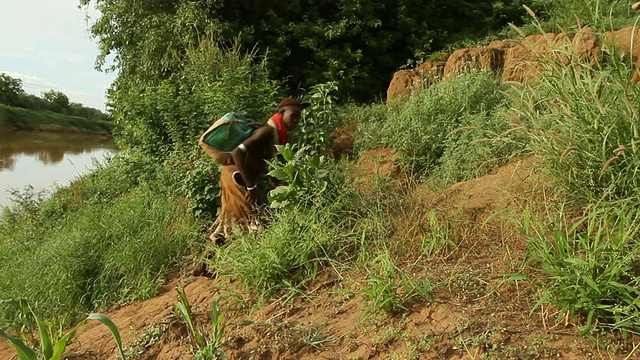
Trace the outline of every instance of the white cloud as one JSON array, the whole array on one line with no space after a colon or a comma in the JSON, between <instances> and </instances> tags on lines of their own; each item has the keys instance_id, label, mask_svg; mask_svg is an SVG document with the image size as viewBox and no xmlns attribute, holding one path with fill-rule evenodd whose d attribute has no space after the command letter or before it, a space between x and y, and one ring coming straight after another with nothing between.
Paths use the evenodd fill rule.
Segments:
<instances>
[{"instance_id":1,"label":"white cloud","mask_svg":"<svg viewBox=\"0 0 640 360\"><path fill-rule=\"evenodd\" d=\"M98 51L98 47L88 34L86 17L96 18L98 13L93 9L78 9L79 0L0 0L2 4L0 15L0 72L5 72L14 77L22 78L25 91L38 95L43 91L53 89L64 92L72 101L103 110L106 90L115 78L115 73L104 74L94 70L94 64ZM20 75L14 76L11 73Z\"/></svg>"}]
</instances>

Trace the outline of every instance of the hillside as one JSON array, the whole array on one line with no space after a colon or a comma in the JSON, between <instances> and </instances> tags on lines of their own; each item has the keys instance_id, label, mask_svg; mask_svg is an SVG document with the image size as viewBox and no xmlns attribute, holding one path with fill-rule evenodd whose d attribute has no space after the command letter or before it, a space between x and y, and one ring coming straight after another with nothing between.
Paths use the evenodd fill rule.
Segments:
<instances>
[{"instance_id":1,"label":"hillside","mask_svg":"<svg viewBox=\"0 0 640 360\"><path fill-rule=\"evenodd\" d=\"M514 160L494 173L457 184L439 193L434 193L423 186L397 185L396 191L403 191L402 206L412 211L394 213L394 253L401 254L405 265L417 279L428 279L432 290L429 297L411 299L402 315L387 317L366 313L373 300L362 293L367 280L364 273L343 268L325 268L307 288L292 299L282 298L260 302L254 295L240 292L234 279L191 277L186 269L170 280L154 298L124 306L106 314L120 327L123 341L131 353L140 352L140 359L190 359L192 346L187 329L172 311L179 299L174 287L183 287L193 310L195 319L205 335L211 332L210 309L213 299L220 299L221 308L230 307L224 319L226 325L224 350L231 359L546 359L629 358L631 347L598 349L592 341L579 335L571 318L556 319L557 309L543 306L533 310L536 290L530 283L511 278L509 274L518 273L527 256L527 240L518 230L517 219L522 217L525 205L544 213L550 189L536 169L539 165L533 157ZM117 349L106 328L94 322L80 329L69 359L112 359ZM376 150L362 155L356 169L363 184L372 184L377 172L399 180L403 178L393 160L393 152ZM430 258L415 255L423 253L416 227L434 226L430 216L434 210L441 221L432 233L444 231L449 240L438 257ZM2 360L12 359L10 352L3 352ZM249 320L251 325L237 325Z\"/></svg>"},{"instance_id":2,"label":"hillside","mask_svg":"<svg viewBox=\"0 0 640 360\"><path fill-rule=\"evenodd\" d=\"M232 359L628 359L639 358L640 278L638 237L640 233L638 111L640 89L629 82L640 34L630 28L603 34L586 28L580 33L542 34L491 43L488 47L462 49L411 70L399 71L390 85L388 103L335 107L336 84L321 84L309 96L311 104L292 145L282 148L294 156L269 165L307 181L286 183L289 208L264 210L265 227L259 233L236 232L223 247L216 248L210 263L214 277L193 277L190 272L208 247L207 232L217 208L219 168L194 143L207 117L179 117L177 112L198 109L195 99L216 99L216 105L246 101L245 106L267 113L271 91L256 87L256 94L240 99L245 83L231 76L214 79L178 101L173 86L160 87L156 94L163 102L141 95L141 107L122 133L132 152L55 194L51 202L37 203L24 199L22 207L6 213L7 226L0 226L0 290L14 297L28 296L43 317L69 323L96 309L107 314L120 329L128 358L167 359L216 358L216 350ZM110 359L116 356L116 345L105 326L91 322L80 327L67 353L69 359ZM25 325L24 313L0 302L0 321L15 332ZM196 325L195 332L173 307L180 301L177 288L184 288ZM0 360L13 359L14 353L1 341ZM240 74L254 80L247 57ZM199 66L187 73L202 82ZM236 63L226 57L217 66ZM311 149L325 149L323 158Z\"/></svg>"}]
</instances>

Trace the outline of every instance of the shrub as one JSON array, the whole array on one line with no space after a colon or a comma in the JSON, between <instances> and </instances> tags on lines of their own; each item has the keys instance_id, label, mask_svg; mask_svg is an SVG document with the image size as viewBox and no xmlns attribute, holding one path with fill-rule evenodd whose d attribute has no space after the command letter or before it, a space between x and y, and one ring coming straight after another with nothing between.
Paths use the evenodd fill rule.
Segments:
<instances>
[{"instance_id":1,"label":"shrub","mask_svg":"<svg viewBox=\"0 0 640 360\"><path fill-rule=\"evenodd\" d=\"M505 88L492 74L485 72L476 72L466 75L460 76L448 82L438 83L419 91L404 104L389 107L385 117L375 112L375 118L358 126L356 145L359 149L372 148L380 144L397 150L403 154L401 159L407 170L430 174L447 159L446 170L450 170L457 158L464 151L468 152L472 146L477 159L474 165L505 153L497 150L502 144L486 143L493 146L488 151L485 145L474 144L464 149L458 149L461 143L476 136L484 138L488 135L499 134L508 124L496 114L505 100L501 91ZM453 176L460 178L468 176L464 171L468 171L470 167L459 170L464 173ZM478 131L474 133L465 132L472 126ZM441 159L446 154L448 158Z\"/></svg>"}]
</instances>

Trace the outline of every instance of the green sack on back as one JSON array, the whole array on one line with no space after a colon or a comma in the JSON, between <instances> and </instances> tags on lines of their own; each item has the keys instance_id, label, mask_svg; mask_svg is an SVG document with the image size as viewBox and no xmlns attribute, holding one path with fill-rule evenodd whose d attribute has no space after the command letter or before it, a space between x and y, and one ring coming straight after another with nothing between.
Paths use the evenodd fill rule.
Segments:
<instances>
[{"instance_id":1,"label":"green sack on back","mask_svg":"<svg viewBox=\"0 0 640 360\"><path fill-rule=\"evenodd\" d=\"M256 129L264 124L258 123L246 113L227 113L213 124L201 137L199 142L201 146L211 157L221 164L226 164L230 157L230 152L241 143L250 137Z\"/></svg>"}]
</instances>

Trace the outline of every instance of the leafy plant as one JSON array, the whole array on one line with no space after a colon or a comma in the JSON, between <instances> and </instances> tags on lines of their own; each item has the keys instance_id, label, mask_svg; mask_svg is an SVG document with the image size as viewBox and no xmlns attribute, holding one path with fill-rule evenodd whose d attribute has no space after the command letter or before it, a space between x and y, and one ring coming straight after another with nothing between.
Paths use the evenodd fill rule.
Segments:
<instances>
[{"instance_id":1,"label":"leafy plant","mask_svg":"<svg viewBox=\"0 0 640 360\"><path fill-rule=\"evenodd\" d=\"M107 316L97 313L92 313L67 332L58 336L53 330L51 325L41 320L30 305L26 304L26 300L15 300L19 308L28 307L30 314L38 327L40 347L26 345L20 338L9 335L0 329L0 337L9 341L15 347L19 360L60 360L62 357L70 340L74 337L78 328L82 326L89 320L96 320L108 327L116 342L121 359L125 359L119 332L117 327Z\"/></svg>"},{"instance_id":2,"label":"leafy plant","mask_svg":"<svg viewBox=\"0 0 640 360\"><path fill-rule=\"evenodd\" d=\"M405 304L411 299L417 296L424 298L429 298L429 293L431 289L431 285L427 279L421 279L417 285L400 269L397 267L391 258L388 251L384 251L372 262L377 270L371 274L365 281L366 285L362 287L362 292L369 302L364 310L365 314L374 315L383 312L390 315L395 315L406 310Z\"/></svg>"},{"instance_id":3,"label":"leafy plant","mask_svg":"<svg viewBox=\"0 0 640 360\"><path fill-rule=\"evenodd\" d=\"M174 305L174 312L182 318L197 349L193 357L194 360L226 359L227 357L222 348L226 343L223 338L227 324L223 321L227 310L220 311L218 299L214 299L212 304L211 323L211 337L207 336L204 331L199 330L194 321L193 315L187 298L182 288L176 286L176 290L179 296L179 302Z\"/></svg>"},{"instance_id":4,"label":"leafy plant","mask_svg":"<svg viewBox=\"0 0 640 360\"><path fill-rule=\"evenodd\" d=\"M338 90L337 82L332 81L319 84L313 86L308 98L310 105L308 109L304 111L303 116L296 129L293 135L295 142L303 146L309 146L312 150L319 151L323 151L329 149L332 144L331 134L339 125L340 118L336 104L337 100L334 95Z\"/></svg>"},{"instance_id":5,"label":"leafy plant","mask_svg":"<svg viewBox=\"0 0 640 360\"><path fill-rule=\"evenodd\" d=\"M283 162L271 161L269 164L272 170L267 174L285 183L278 186L269 192L269 200L273 208L284 208L289 209L293 207L309 205L315 201L322 199L323 192L327 189L328 184L327 177L329 173L329 167L324 156L318 155L309 155L310 146L303 146L296 150L297 145L276 145L278 152L282 157Z\"/></svg>"}]
</instances>

